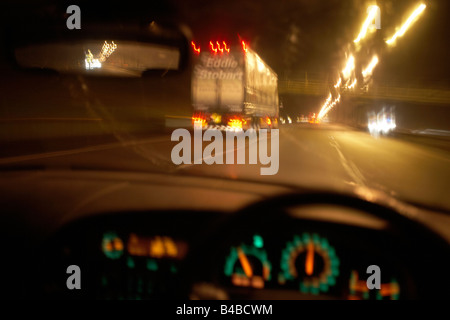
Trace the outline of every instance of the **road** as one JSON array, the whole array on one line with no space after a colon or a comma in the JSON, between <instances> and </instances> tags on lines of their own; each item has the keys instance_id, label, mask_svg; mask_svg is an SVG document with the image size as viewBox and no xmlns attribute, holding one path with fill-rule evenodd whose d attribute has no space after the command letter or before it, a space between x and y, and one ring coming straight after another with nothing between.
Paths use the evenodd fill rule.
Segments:
<instances>
[{"instance_id":1,"label":"road","mask_svg":"<svg viewBox=\"0 0 450 320\"><path fill-rule=\"evenodd\" d=\"M335 190L343 191L350 186L361 186L377 189L396 197L416 203L436 208L450 209L450 149L430 147L397 138L383 137L375 138L366 132L355 130L338 124L324 124L317 126L293 124L280 127L279 135L279 171L274 175L261 175L261 167L268 167L258 162L258 164L187 164L175 165L171 158L172 148L179 143L171 140L170 132L149 136L120 133L101 141L101 139L93 140L83 146L72 141L56 142L45 148L45 152L30 144L26 149L34 152L3 156L0 160L0 166L12 167L44 165L49 168L57 167L97 168L111 170L160 171L178 174L209 176L285 184L309 188ZM203 142L202 150L210 143ZM246 155L249 149L248 143L245 148Z\"/></svg>"}]
</instances>

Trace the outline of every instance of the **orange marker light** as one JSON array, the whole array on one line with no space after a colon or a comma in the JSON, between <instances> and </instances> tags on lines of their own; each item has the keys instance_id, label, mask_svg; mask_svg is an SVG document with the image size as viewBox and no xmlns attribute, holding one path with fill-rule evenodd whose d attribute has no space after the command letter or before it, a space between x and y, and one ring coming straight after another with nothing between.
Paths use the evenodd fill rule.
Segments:
<instances>
[{"instance_id":1,"label":"orange marker light","mask_svg":"<svg viewBox=\"0 0 450 320\"><path fill-rule=\"evenodd\" d=\"M242 44L244 52L247 52L248 50L245 42L243 41L242 40Z\"/></svg>"},{"instance_id":2,"label":"orange marker light","mask_svg":"<svg viewBox=\"0 0 450 320\"><path fill-rule=\"evenodd\" d=\"M210 41L210 45L211 49L214 53L217 53L218 49L216 48L214 48L214 46L212 42L213 41Z\"/></svg>"},{"instance_id":3,"label":"orange marker light","mask_svg":"<svg viewBox=\"0 0 450 320\"><path fill-rule=\"evenodd\" d=\"M224 46L224 50L228 53L230 52L230 48L227 48L227 45L225 41L223 41Z\"/></svg>"},{"instance_id":4,"label":"orange marker light","mask_svg":"<svg viewBox=\"0 0 450 320\"><path fill-rule=\"evenodd\" d=\"M219 47L221 46L220 45L218 41L216 41L217 46L218 50L222 53L224 52L224 49Z\"/></svg>"},{"instance_id":5,"label":"orange marker light","mask_svg":"<svg viewBox=\"0 0 450 320\"><path fill-rule=\"evenodd\" d=\"M253 271L247 257L240 247L239 249L238 247L238 257L240 262L247 277L249 278L253 276Z\"/></svg>"},{"instance_id":6,"label":"orange marker light","mask_svg":"<svg viewBox=\"0 0 450 320\"><path fill-rule=\"evenodd\" d=\"M201 47L197 48L194 42L192 40L191 45L192 45L195 52L200 53L200 48Z\"/></svg>"}]
</instances>

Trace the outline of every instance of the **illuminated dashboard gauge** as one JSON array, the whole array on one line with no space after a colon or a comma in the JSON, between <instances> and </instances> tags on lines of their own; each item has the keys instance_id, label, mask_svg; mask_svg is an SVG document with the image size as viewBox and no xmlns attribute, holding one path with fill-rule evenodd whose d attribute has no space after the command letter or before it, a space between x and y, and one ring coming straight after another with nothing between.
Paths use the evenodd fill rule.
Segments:
<instances>
[{"instance_id":1,"label":"illuminated dashboard gauge","mask_svg":"<svg viewBox=\"0 0 450 320\"><path fill-rule=\"evenodd\" d=\"M391 279L390 283L382 283L379 289L375 289L369 290L367 285L367 281L363 279L360 280L357 270L353 270L350 277L349 284L349 300L368 300L372 299L381 300L387 299L392 300L398 300L400 293L400 288L399 284L395 278Z\"/></svg>"},{"instance_id":2,"label":"illuminated dashboard gauge","mask_svg":"<svg viewBox=\"0 0 450 320\"><path fill-rule=\"evenodd\" d=\"M181 241L175 241L170 237L164 236L160 236L146 237L138 235L135 233L130 233L127 245L127 253L133 256L147 257L159 259L165 258L170 259L175 259L180 260L184 258L187 252L187 244Z\"/></svg>"},{"instance_id":3,"label":"illuminated dashboard gauge","mask_svg":"<svg viewBox=\"0 0 450 320\"><path fill-rule=\"evenodd\" d=\"M232 247L229 255L226 259L224 271L225 275L230 279L233 285L241 287L251 287L260 289L264 287L265 282L270 281L271 277L271 264L268 259L266 251L262 247L262 238L256 235L255 242L256 245L246 245L244 244L240 246Z\"/></svg>"},{"instance_id":4,"label":"illuminated dashboard gauge","mask_svg":"<svg viewBox=\"0 0 450 320\"><path fill-rule=\"evenodd\" d=\"M103 252L108 258L112 259L116 259L120 258L123 254L124 250L124 245L122 240L118 237L116 233L112 232L108 232L103 235L101 247Z\"/></svg>"},{"instance_id":5,"label":"illuminated dashboard gauge","mask_svg":"<svg viewBox=\"0 0 450 320\"><path fill-rule=\"evenodd\" d=\"M285 248L282 252L281 265L281 272L278 279L279 283L283 284L287 281L298 282L299 290L303 293L319 294L321 292L328 292L329 288L335 285L337 276L339 275L339 266L340 262L335 252L334 248L330 246L326 238L322 238L315 234L312 235L305 233L300 236L295 236L293 240L287 243Z\"/></svg>"}]
</instances>

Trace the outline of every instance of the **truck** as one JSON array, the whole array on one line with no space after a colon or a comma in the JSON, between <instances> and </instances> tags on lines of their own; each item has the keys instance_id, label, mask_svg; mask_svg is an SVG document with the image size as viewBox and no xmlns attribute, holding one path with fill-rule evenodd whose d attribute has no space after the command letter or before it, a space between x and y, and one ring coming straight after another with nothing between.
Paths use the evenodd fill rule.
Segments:
<instances>
[{"instance_id":1,"label":"truck","mask_svg":"<svg viewBox=\"0 0 450 320\"><path fill-rule=\"evenodd\" d=\"M210 41L205 50L193 42L191 42L194 52L191 86L191 99L193 108L192 125L200 125L205 129L212 128L228 130L269 129L278 129L279 115L278 79L276 73L243 41L238 45L231 46L224 41Z\"/></svg>"}]
</instances>

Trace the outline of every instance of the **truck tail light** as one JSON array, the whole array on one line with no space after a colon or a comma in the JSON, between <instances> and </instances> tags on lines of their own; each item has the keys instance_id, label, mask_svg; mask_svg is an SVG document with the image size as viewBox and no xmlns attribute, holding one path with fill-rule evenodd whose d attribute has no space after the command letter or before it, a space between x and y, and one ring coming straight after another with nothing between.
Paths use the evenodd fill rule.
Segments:
<instances>
[{"instance_id":1,"label":"truck tail light","mask_svg":"<svg viewBox=\"0 0 450 320\"><path fill-rule=\"evenodd\" d=\"M237 118L228 119L228 126L232 129L242 129L243 127L243 120L240 118L235 117Z\"/></svg>"},{"instance_id":2,"label":"truck tail light","mask_svg":"<svg viewBox=\"0 0 450 320\"><path fill-rule=\"evenodd\" d=\"M203 114L194 114L192 117L192 122L194 126L197 125L201 125L201 127L205 127L207 123L206 120L206 116Z\"/></svg>"}]
</instances>

